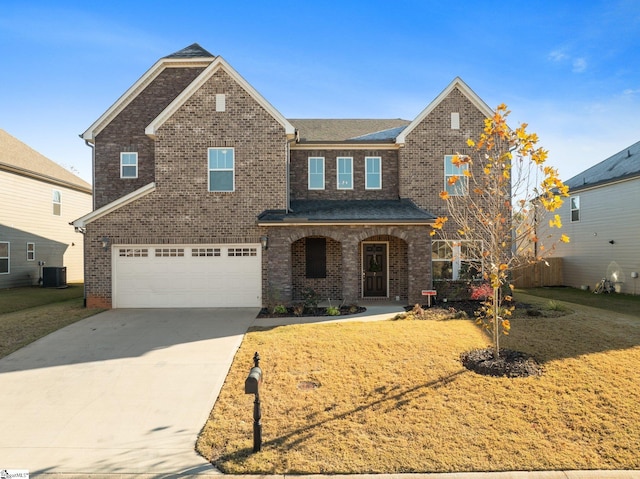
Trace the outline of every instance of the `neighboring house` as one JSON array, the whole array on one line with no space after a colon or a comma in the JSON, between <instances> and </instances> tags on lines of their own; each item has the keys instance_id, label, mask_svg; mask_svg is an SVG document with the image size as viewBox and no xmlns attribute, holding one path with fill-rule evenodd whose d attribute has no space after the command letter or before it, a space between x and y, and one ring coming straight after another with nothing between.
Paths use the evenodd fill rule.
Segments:
<instances>
[{"instance_id":1,"label":"neighboring house","mask_svg":"<svg viewBox=\"0 0 640 479\"><path fill-rule=\"evenodd\" d=\"M215 56L195 44L158 61L82 135L94 147L94 211L73 223L85 230L86 290L88 307L176 307L257 306L301 300L309 287L322 298L353 303L366 299L387 299L413 303L423 301L422 291L433 287L433 279L455 279L462 270L458 242L432 241L429 233L436 216L445 214L446 205L439 197L448 176L458 173L451 163L452 154L468 152L466 138L479 136L492 110L459 78L454 79L414 120L301 120L285 118L220 56Z\"/></svg>"},{"instance_id":2,"label":"neighboring house","mask_svg":"<svg viewBox=\"0 0 640 479\"><path fill-rule=\"evenodd\" d=\"M66 267L66 282L83 282L83 235L75 232L69 222L92 210L92 186L64 168L40 154L4 131L0 129L0 225L0 288L34 285L39 285L43 267Z\"/></svg>"},{"instance_id":3,"label":"neighboring house","mask_svg":"<svg viewBox=\"0 0 640 479\"><path fill-rule=\"evenodd\" d=\"M570 243L557 245L553 256L562 257L564 282L568 286L576 287L589 286L593 289L594 285L603 278L611 279L619 293L640 294L640 283L638 277L640 270L640 142L638 142L578 174L565 182L570 188L570 197L566 199L561 208L552 214L559 214L562 221L562 232L570 237ZM538 236L544 240L547 224L543 221L541 225L542 232Z\"/></svg>"}]
</instances>

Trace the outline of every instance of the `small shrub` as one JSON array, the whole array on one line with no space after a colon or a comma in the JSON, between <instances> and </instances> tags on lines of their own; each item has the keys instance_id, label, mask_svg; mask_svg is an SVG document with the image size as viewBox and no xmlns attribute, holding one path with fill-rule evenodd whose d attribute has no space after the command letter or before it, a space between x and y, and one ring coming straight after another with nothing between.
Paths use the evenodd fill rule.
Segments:
<instances>
[{"instance_id":1,"label":"small shrub","mask_svg":"<svg viewBox=\"0 0 640 479\"><path fill-rule=\"evenodd\" d=\"M489 283L483 283L477 286L473 285L470 286L471 291L470 300L480 300L484 301L488 298L493 297L493 289Z\"/></svg>"},{"instance_id":2,"label":"small shrub","mask_svg":"<svg viewBox=\"0 0 640 479\"><path fill-rule=\"evenodd\" d=\"M552 311L558 311L562 312L567 310L566 306L559 302L554 300L550 300L547 304L547 309L548 309Z\"/></svg>"},{"instance_id":3,"label":"small shrub","mask_svg":"<svg viewBox=\"0 0 640 479\"><path fill-rule=\"evenodd\" d=\"M278 304L280 305L276 305L273 309L273 313L276 314L285 314L289 311L287 309L284 305Z\"/></svg>"},{"instance_id":4,"label":"small shrub","mask_svg":"<svg viewBox=\"0 0 640 479\"><path fill-rule=\"evenodd\" d=\"M331 306L327 307L326 311L329 316L337 316L341 314L339 308L335 306Z\"/></svg>"},{"instance_id":5,"label":"small shrub","mask_svg":"<svg viewBox=\"0 0 640 479\"><path fill-rule=\"evenodd\" d=\"M354 314L358 312L359 308L357 305L350 305L348 309L348 311L350 314Z\"/></svg>"},{"instance_id":6,"label":"small shrub","mask_svg":"<svg viewBox=\"0 0 640 479\"><path fill-rule=\"evenodd\" d=\"M302 291L302 295L305 309L314 312L317 308L318 304L320 300L320 296L311 288L306 288Z\"/></svg>"},{"instance_id":7,"label":"small shrub","mask_svg":"<svg viewBox=\"0 0 640 479\"><path fill-rule=\"evenodd\" d=\"M294 315L298 317L302 315L303 314L305 309L305 305L302 303L297 303L299 304L295 304L292 308L293 312Z\"/></svg>"}]
</instances>

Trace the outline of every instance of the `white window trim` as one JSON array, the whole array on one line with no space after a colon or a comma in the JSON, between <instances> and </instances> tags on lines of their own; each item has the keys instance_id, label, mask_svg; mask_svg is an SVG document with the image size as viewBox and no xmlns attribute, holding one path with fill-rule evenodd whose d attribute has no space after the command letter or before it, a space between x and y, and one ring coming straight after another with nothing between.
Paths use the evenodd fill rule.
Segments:
<instances>
[{"instance_id":1,"label":"white window trim","mask_svg":"<svg viewBox=\"0 0 640 479\"><path fill-rule=\"evenodd\" d=\"M61 216L61 205L62 203L61 194L60 190L53 190L52 193L52 214L56 216ZM57 215L55 212L55 205L59 205L59 212Z\"/></svg>"},{"instance_id":2,"label":"white window trim","mask_svg":"<svg viewBox=\"0 0 640 479\"><path fill-rule=\"evenodd\" d=\"M125 152L120 152L120 179L137 179L139 171L139 163L138 152L132 152L129 151ZM131 167L135 165L135 176L124 176L124 167ZM123 164L124 155L134 155L135 159L135 164Z\"/></svg>"},{"instance_id":3,"label":"white window trim","mask_svg":"<svg viewBox=\"0 0 640 479\"><path fill-rule=\"evenodd\" d=\"M439 262L452 263L452 278L432 279L435 281L460 281L460 272L462 268L462 264L465 262L471 262L475 261L479 262L482 271L483 265L482 258L462 258L462 243L476 242L477 243L482 241L478 240L451 240L442 239L438 240L433 240L433 244L438 243L445 243L449 244L452 254L452 258L432 259L432 263ZM475 281L480 279L474 278ZM482 247L479 251L483 251ZM468 280L467 278L462 280Z\"/></svg>"},{"instance_id":4,"label":"white window trim","mask_svg":"<svg viewBox=\"0 0 640 479\"><path fill-rule=\"evenodd\" d=\"M29 261L35 261L36 255L36 253L35 242L27 242L26 245L26 260ZM31 246L33 247L30 251L29 247ZM30 253L32 253L32 257L30 259Z\"/></svg>"},{"instance_id":5,"label":"white window trim","mask_svg":"<svg viewBox=\"0 0 640 479\"><path fill-rule=\"evenodd\" d=\"M231 147L210 147L207 151L207 174L208 192L217 193L230 193L235 192L235 167L236 163L235 148ZM217 168L213 169L209 167L210 155L211 150L231 150L233 158L233 168ZM232 171L232 186L231 190L212 190L211 181L211 172L214 171L221 172L228 171Z\"/></svg>"},{"instance_id":6,"label":"white window trim","mask_svg":"<svg viewBox=\"0 0 640 479\"><path fill-rule=\"evenodd\" d=\"M325 157L308 157L308 190L324 190L326 182L325 181ZM311 187L311 164L312 160L321 160L322 168L322 187Z\"/></svg>"},{"instance_id":7,"label":"white window trim","mask_svg":"<svg viewBox=\"0 0 640 479\"><path fill-rule=\"evenodd\" d=\"M570 222L580 222L581 216L581 212L580 197L579 195L575 195L570 197L569 207L570 211ZM577 199L578 206L577 208L573 208L573 198ZM574 220L573 217L573 211L577 211L578 215L578 219Z\"/></svg>"},{"instance_id":8,"label":"white window trim","mask_svg":"<svg viewBox=\"0 0 640 479\"><path fill-rule=\"evenodd\" d=\"M444 191L448 192L450 196L467 196L469 188L468 178L462 174L458 175L452 174L447 174L447 165L451 163L452 159L455 155L444 155ZM451 190L458 185L462 181L464 185L464 191L462 194L458 194ZM454 185L448 185L448 178L453 176L458 176L459 178L458 182ZM468 164L465 164L463 170L468 168ZM462 154L457 156L463 156Z\"/></svg>"},{"instance_id":9,"label":"white window trim","mask_svg":"<svg viewBox=\"0 0 640 479\"><path fill-rule=\"evenodd\" d=\"M353 161L353 157L340 156L336 158L336 172L337 190L354 190L354 176ZM340 178L340 160L349 160L350 170L350 187L341 187ZM342 173L345 174L347 173Z\"/></svg>"},{"instance_id":10,"label":"white window trim","mask_svg":"<svg viewBox=\"0 0 640 479\"><path fill-rule=\"evenodd\" d=\"M0 259L6 259L7 261L7 271L5 272L0 271L0 274L10 274L11 270L11 262L10 258L11 254L10 252L11 246L10 242L2 241L0 241L0 244L6 244L7 246L7 256L1 256Z\"/></svg>"},{"instance_id":11,"label":"white window trim","mask_svg":"<svg viewBox=\"0 0 640 479\"><path fill-rule=\"evenodd\" d=\"M383 185L382 178L382 158L379 156L365 156L365 190L381 190ZM380 181L379 180L380 185L375 187L371 187L367 184L369 183L368 178L369 175L367 167L368 167L368 159L377 159L379 164L379 175Z\"/></svg>"}]
</instances>

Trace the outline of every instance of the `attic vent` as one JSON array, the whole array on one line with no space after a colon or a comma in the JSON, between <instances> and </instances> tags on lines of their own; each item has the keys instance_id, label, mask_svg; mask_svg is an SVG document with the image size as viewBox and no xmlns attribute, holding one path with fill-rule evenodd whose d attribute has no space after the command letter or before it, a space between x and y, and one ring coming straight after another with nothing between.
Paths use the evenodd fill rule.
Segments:
<instances>
[{"instance_id":1,"label":"attic vent","mask_svg":"<svg viewBox=\"0 0 640 479\"><path fill-rule=\"evenodd\" d=\"M452 112L451 115L451 129L457 130L460 129L460 117L459 112Z\"/></svg>"},{"instance_id":2,"label":"attic vent","mask_svg":"<svg viewBox=\"0 0 640 479\"><path fill-rule=\"evenodd\" d=\"M226 109L226 99L225 94L216 94L215 97L215 107L217 112L224 112Z\"/></svg>"}]
</instances>

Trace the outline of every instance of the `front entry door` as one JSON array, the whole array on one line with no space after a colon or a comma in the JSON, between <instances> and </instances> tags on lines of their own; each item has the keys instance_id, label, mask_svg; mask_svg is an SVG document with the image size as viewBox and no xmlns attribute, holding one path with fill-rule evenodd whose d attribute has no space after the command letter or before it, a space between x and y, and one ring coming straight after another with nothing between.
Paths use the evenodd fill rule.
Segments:
<instances>
[{"instance_id":1,"label":"front entry door","mask_svg":"<svg viewBox=\"0 0 640 479\"><path fill-rule=\"evenodd\" d=\"M387 297L387 243L364 243L363 248L363 275L364 279L363 292L363 297Z\"/></svg>"}]
</instances>

